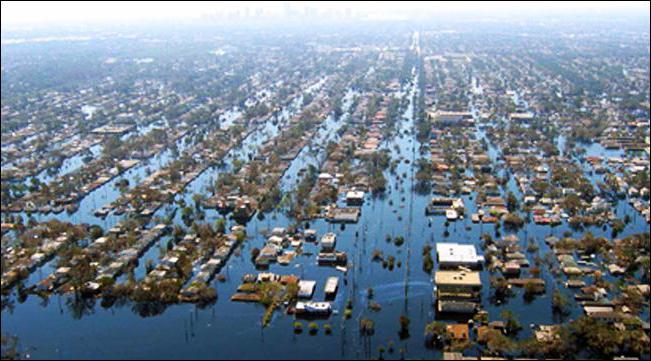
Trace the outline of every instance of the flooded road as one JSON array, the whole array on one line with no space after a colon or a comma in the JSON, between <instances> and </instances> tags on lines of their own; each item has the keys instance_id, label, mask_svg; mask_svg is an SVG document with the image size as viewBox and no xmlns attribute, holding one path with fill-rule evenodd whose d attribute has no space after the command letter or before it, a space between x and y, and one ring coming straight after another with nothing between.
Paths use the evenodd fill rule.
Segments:
<instances>
[{"instance_id":1,"label":"flooded road","mask_svg":"<svg viewBox=\"0 0 651 361\"><path fill-rule=\"evenodd\" d=\"M334 313L326 320L314 320L320 326L317 335L293 333L294 316L276 311L268 327L261 327L262 305L232 302L228 298L237 291L243 276L258 273L251 259L251 250L264 247L268 230L296 224L281 207L246 223L247 238L221 271L223 282L213 280L210 285L217 289L218 300L204 308L191 304L171 305L155 316L129 302L104 309L100 300L90 299L80 302L71 296L54 295L46 302L33 295L22 303L14 297L11 304L2 311L3 328L18 336L32 358L141 358L302 359L306 358L351 359L377 358L379 347L387 348L392 344L393 352L383 354L386 359L433 359L442 357L441 351L425 348L423 333L426 325L435 319L432 274L423 269L423 248L441 242L455 242L474 245L482 252L482 235L496 235L499 227L494 224L473 223L469 216L447 223L445 216L427 216L425 210L435 192L416 192L416 161L432 156L417 136L417 100L420 92L418 70L414 68L409 79L390 95L404 101L394 126L381 141L379 149L387 151L396 163L395 169L384 169L387 191L381 195L366 194L359 221L354 224L334 224L320 218L298 225L316 230L319 238L328 231L337 234L337 249L347 253L350 266L345 273L332 267L319 266L314 256L319 250L318 243L303 243L303 250L289 266L273 263L267 272L299 275L303 278L316 281L315 301L325 299L324 286L328 277L337 276L340 281L337 295L332 302ZM226 154L221 165L208 167L175 198L191 205L195 194L205 195L221 174L233 171L236 160L248 161L258 155L263 144L279 135L288 122L303 110L303 97L299 94L275 115L264 119L251 128L247 136ZM481 305L495 321L502 310L513 310L524 328L518 338L523 339L531 335L530 324L550 324L560 321L552 312L551 297L560 280L544 267L540 276L547 284L546 293L528 301L521 290L514 290L514 296L503 302L494 302L489 284L492 273L487 270L481 272L482 290ZM163 168L177 157L171 149L166 149L86 196L74 214L31 215L37 220L56 219L100 225L106 230L122 220L121 216L110 215L103 220L92 215L96 209L117 199L121 195L114 185L122 179L128 179L134 185L155 171ZM280 186L283 192L292 191L301 179L301 172L311 166L320 168L324 161L327 143L340 140L339 130L351 123L353 103L365 94L350 89L342 95L342 117L328 115L282 176ZM610 236L612 228L594 226L578 231L564 222L554 228L530 222L515 230L500 230L502 236L516 235L523 251L531 239L540 249L540 256L552 251L543 239L548 236L579 236L588 230L596 236ZM478 125L468 133L485 144L490 163L502 177L505 173L500 147L491 141L484 126ZM649 230L648 225L625 199L617 204L617 215L629 214L632 219L619 237ZM156 264L171 237L165 235L144 253L134 271L136 279L144 277L148 260ZM174 224L182 224L178 203L171 203L160 208L154 216L174 215ZM478 191L459 196L465 201L466 215L478 212ZM52 260L31 275L26 284L32 284L45 277L57 266ZM226 129L237 123L242 111L234 108L222 117L219 127ZM359 333L359 320L370 317L375 323L375 334L370 338ZM222 218L229 228L237 223L211 209L206 209L204 222L211 224ZM586 147L587 155L614 156L622 155L592 143ZM498 193L504 198L508 192L523 195L512 176ZM395 267L390 268L372 259L375 251L395 258ZM410 318L409 335L400 334L399 316ZM187 135L175 142L180 154L191 146ZM321 79L307 88L308 93L318 93L327 80ZM419 35L415 32L411 49L420 56ZM352 303L352 317L347 320L343 316L347 301ZM513 101L525 109L529 106L514 92ZM580 309L572 299L572 318L578 315ZM565 140L558 138L556 145L565 152ZM71 158L66 167L73 170L78 161ZM593 184L604 179L598 175L589 175ZM482 86L473 78L473 86L480 95ZM340 194L337 204L344 207L346 199ZM404 245L396 244L395 237L405 237ZM527 259L534 261L535 253L526 251ZM332 334L324 333L324 325L332 326ZM379 304L381 310L370 309L371 302ZM473 175L468 168L462 175ZM353 167L363 166L356 160ZM649 320L648 309L643 316Z\"/></svg>"}]
</instances>

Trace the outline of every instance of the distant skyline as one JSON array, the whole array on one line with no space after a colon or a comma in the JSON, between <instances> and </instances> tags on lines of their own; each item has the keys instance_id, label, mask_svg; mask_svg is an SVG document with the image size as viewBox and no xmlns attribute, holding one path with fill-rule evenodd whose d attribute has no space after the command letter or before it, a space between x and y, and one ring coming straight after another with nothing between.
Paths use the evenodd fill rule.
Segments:
<instances>
[{"instance_id":1,"label":"distant skyline","mask_svg":"<svg viewBox=\"0 0 651 361\"><path fill-rule=\"evenodd\" d=\"M355 1L314 2L302 1L274 1L270 2L256 1L235 2L231 1L217 2L164 2L156 3L139 1L131 2L82 2L66 1L44 2L21 2L3 1L1 14L2 28L15 28L70 25L99 24L115 23L177 21L189 21L209 17L236 17L241 20L259 18L280 19L314 17L322 15L334 15L363 20L372 19L406 19L433 14L447 14L472 17L491 16L562 14L578 12L592 12L629 14L634 15L649 14L649 2L584 2L580 1L560 2L511 2L505 1L483 2L474 1L464 2L443 1L437 2L380 2L374 3Z\"/></svg>"}]
</instances>

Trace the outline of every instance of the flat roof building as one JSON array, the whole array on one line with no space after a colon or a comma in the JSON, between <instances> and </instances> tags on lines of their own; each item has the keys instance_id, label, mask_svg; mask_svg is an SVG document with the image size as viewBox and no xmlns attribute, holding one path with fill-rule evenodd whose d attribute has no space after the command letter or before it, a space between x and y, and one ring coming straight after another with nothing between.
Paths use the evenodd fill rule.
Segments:
<instances>
[{"instance_id":1,"label":"flat roof building","mask_svg":"<svg viewBox=\"0 0 651 361\"><path fill-rule=\"evenodd\" d=\"M326 297L334 297L337 291L339 281L339 277L328 277L326 281L325 290Z\"/></svg>"},{"instance_id":2,"label":"flat roof building","mask_svg":"<svg viewBox=\"0 0 651 361\"><path fill-rule=\"evenodd\" d=\"M471 314L477 312L480 307L479 301L481 296L480 293L482 285L479 272L457 271L438 271L435 275L437 310L440 313L456 313Z\"/></svg>"},{"instance_id":3,"label":"flat roof building","mask_svg":"<svg viewBox=\"0 0 651 361\"><path fill-rule=\"evenodd\" d=\"M448 111L439 110L435 111L429 111L428 116L431 120L437 123L445 125L452 125L469 123L473 123L472 113L465 111Z\"/></svg>"},{"instance_id":4,"label":"flat roof building","mask_svg":"<svg viewBox=\"0 0 651 361\"><path fill-rule=\"evenodd\" d=\"M332 233L333 232L329 232L325 234L324 234L321 239L321 246L322 250L326 251L330 250L334 250L336 243L336 234Z\"/></svg>"},{"instance_id":5,"label":"flat roof building","mask_svg":"<svg viewBox=\"0 0 651 361\"><path fill-rule=\"evenodd\" d=\"M435 284L439 289L446 288L455 288L480 289L482 285L479 272L455 271L437 271L435 274Z\"/></svg>"},{"instance_id":6,"label":"flat roof building","mask_svg":"<svg viewBox=\"0 0 651 361\"><path fill-rule=\"evenodd\" d=\"M362 191L354 191L352 190L346 193L346 201L348 205L362 205L365 193Z\"/></svg>"},{"instance_id":7,"label":"flat roof building","mask_svg":"<svg viewBox=\"0 0 651 361\"><path fill-rule=\"evenodd\" d=\"M301 298L311 298L314 292L316 284L316 281L308 280L300 280L298 283L299 290L298 293L298 297Z\"/></svg>"},{"instance_id":8,"label":"flat roof building","mask_svg":"<svg viewBox=\"0 0 651 361\"><path fill-rule=\"evenodd\" d=\"M463 267L480 268L484 261L484 257L480 255L477 255L476 250L474 245L453 243L438 243L436 246L438 262L441 268L453 268L461 266Z\"/></svg>"}]
</instances>

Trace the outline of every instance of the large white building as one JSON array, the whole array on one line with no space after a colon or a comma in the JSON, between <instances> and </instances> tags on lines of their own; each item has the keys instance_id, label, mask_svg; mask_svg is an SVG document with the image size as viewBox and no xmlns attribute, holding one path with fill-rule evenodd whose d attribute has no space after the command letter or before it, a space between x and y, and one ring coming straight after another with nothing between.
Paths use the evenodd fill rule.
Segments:
<instances>
[{"instance_id":1,"label":"large white building","mask_svg":"<svg viewBox=\"0 0 651 361\"><path fill-rule=\"evenodd\" d=\"M440 268L452 268L461 266L463 267L476 268L480 268L484 261L484 257L476 253L475 245L452 243L438 243L436 246L438 263Z\"/></svg>"}]
</instances>

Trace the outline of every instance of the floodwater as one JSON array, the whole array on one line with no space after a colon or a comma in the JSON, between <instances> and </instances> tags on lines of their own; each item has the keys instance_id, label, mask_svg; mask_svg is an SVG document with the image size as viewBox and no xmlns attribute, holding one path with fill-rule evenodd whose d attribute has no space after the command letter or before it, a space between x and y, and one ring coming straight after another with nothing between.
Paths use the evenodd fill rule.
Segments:
<instances>
[{"instance_id":1,"label":"floodwater","mask_svg":"<svg viewBox=\"0 0 651 361\"><path fill-rule=\"evenodd\" d=\"M34 358L196 358L271 358L294 359L317 358L361 358L378 357L378 347L394 344L395 352L383 354L385 358L398 359L402 349L406 358L441 358L440 352L425 348L423 333L426 324L434 320L432 277L422 270L422 247L444 241L467 243L479 246L481 233L495 234L494 224L473 224L468 217L445 226L445 216L425 216L425 207L431 197L413 192L414 161L423 156L414 131L413 104L418 87L415 75L413 81L401 90L409 99L395 136L384 141L381 147L390 151L393 159L401 159L394 175L387 169L387 193L381 197L366 196L359 223L342 226L319 220L310 222L309 227L317 229L319 236L329 231L337 234L337 248L347 253L352 266L345 275L334 268L319 266L316 262L317 244L304 243L304 251L315 254L298 256L289 266L271 265L269 271L281 274L293 274L318 282L314 300L322 300L326 277L340 276L339 290L333 305L335 312L329 319L314 321L321 327L317 335L292 333L294 318L277 311L268 327L261 328L262 306L228 301L244 274L257 272L248 256L253 247L261 248L265 240L260 231L294 224L280 209L265 215L264 219L253 218L246 226L249 238L231 258L221 272L226 278L225 282L212 281L218 292L218 301L203 309L191 304L172 305L156 316L143 317L149 311L129 303L105 309L95 300L77 302L70 296L52 296L47 303L34 296L20 304L12 294L13 305L2 310L2 331L19 336L20 346ZM524 327L521 337L530 335L529 324L548 324L559 321L551 313L551 294L556 281L544 266L541 277L547 281L547 292L530 302L523 299L521 290L501 305L490 304L489 271L482 271L482 306L489 312L491 320L498 319L502 310L509 309L515 313ZM184 196L188 202L194 192L200 192L236 159L254 154L259 146L278 132L278 126L267 121L227 155L225 168L210 168L188 186ZM78 212L69 216L62 214L56 218L112 226L119 218L95 219L91 212L118 197L114 180L85 198ZM548 234L560 237L567 231L579 237L566 223L554 228L531 223L514 232L503 231L503 235L516 233L524 250L530 237L539 245L543 254L550 250L543 241ZM648 231L648 225L624 200L617 205L618 217L629 213L633 219L621 236ZM170 161L169 151L164 151L146 164L137 166L117 179L144 177L146 167L158 168ZM320 159L310 160L301 152L282 181L290 185L296 180L296 172L308 164L318 165ZM396 268L390 271L371 259L374 249L396 257ZM155 260L166 238L162 238L143 257L136 271L137 278L143 277L145 259ZM375 335L363 338L358 331L358 321L364 317L375 320ZM399 315L410 317L409 337L400 339ZM279 117L281 123L297 112L302 99L297 99ZM374 288L374 300L383 308L378 312L368 310L367 288ZM353 303L353 316L349 321L342 318L347 299ZM469 214L476 211L473 194L463 196ZM598 236L610 236L610 228L594 227L587 229ZM405 236L405 243L401 247L385 240L387 236ZM205 221L212 223L223 216L207 209ZM31 276L29 282L34 282L49 274L42 269ZM324 125L327 130L336 130L341 124L329 119ZM495 161L500 151L491 145L488 153ZM602 154L604 150L592 145L588 153ZM323 330L324 324L331 324L333 332L328 336ZM507 188L519 194L513 181ZM477 130L477 137L485 137L484 132ZM338 122L345 122L348 116L344 114ZM527 257L533 264L533 254L527 253ZM648 309L644 317L649 320Z\"/></svg>"}]
</instances>

